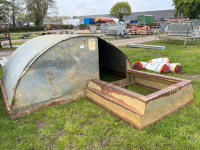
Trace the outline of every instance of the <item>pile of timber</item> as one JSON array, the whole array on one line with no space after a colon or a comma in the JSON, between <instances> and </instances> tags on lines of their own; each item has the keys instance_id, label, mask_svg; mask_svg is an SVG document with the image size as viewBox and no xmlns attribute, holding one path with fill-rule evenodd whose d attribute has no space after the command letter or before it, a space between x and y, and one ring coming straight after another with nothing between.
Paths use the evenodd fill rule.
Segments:
<instances>
[{"instance_id":1,"label":"pile of timber","mask_svg":"<svg viewBox=\"0 0 200 150\"><path fill-rule=\"evenodd\" d=\"M137 34L152 34L153 33L149 26L145 26L137 29Z\"/></svg>"},{"instance_id":2,"label":"pile of timber","mask_svg":"<svg viewBox=\"0 0 200 150\"><path fill-rule=\"evenodd\" d=\"M138 28L138 26L136 25L132 25L130 26L129 27L129 33L132 34L139 34L137 35L144 34L152 34L153 32L150 28L149 26L146 26Z\"/></svg>"}]
</instances>

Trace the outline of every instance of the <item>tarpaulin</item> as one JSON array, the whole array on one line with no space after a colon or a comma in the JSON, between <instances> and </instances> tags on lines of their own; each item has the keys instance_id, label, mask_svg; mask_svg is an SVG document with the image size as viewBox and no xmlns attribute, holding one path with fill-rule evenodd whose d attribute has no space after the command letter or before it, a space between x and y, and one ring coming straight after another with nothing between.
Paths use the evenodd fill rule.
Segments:
<instances>
[{"instance_id":1,"label":"tarpaulin","mask_svg":"<svg viewBox=\"0 0 200 150\"><path fill-rule=\"evenodd\" d=\"M155 58L157 59L153 59L148 62L150 63L171 63L171 60L167 58Z\"/></svg>"},{"instance_id":2,"label":"tarpaulin","mask_svg":"<svg viewBox=\"0 0 200 150\"><path fill-rule=\"evenodd\" d=\"M170 72L170 69L168 65L167 64L153 63L149 63L146 67L146 69L157 72L166 74Z\"/></svg>"},{"instance_id":3,"label":"tarpaulin","mask_svg":"<svg viewBox=\"0 0 200 150\"><path fill-rule=\"evenodd\" d=\"M153 59L148 62L150 63L144 62L138 62L140 61L133 63L132 68L133 66L133 69L139 70L146 69L161 73L170 73L168 72L177 73L182 73L182 66L178 63L171 63L171 60L167 58L155 58L157 59Z\"/></svg>"},{"instance_id":4,"label":"tarpaulin","mask_svg":"<svg viewBox=\"0 0 200 150\"><path fill-rule=\"evenodd\" d=\"M115 22L112 18L108 17L99 17L95 19L95 22L105 23L106 22Z\"/></svg>"}]
</instances>

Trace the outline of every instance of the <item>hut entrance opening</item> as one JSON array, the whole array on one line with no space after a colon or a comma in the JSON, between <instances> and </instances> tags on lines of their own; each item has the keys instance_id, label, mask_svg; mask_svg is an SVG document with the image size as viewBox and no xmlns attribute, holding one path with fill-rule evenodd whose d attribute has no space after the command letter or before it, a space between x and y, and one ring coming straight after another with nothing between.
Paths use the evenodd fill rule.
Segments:
<instances>
[{"instance_id":1,"label":"hut entrance opening","mask_svg":"<svg viewBox=\"0 0 200 150\"><path fill-rule=\"evenodd\" d=\"M126 78L126 59L128 59L126 55L116 47L113 45L100 38L98 39L99 53L99 65L100 75L100 79L107 82L111 82Z\"/></svg>"}]
</instances>

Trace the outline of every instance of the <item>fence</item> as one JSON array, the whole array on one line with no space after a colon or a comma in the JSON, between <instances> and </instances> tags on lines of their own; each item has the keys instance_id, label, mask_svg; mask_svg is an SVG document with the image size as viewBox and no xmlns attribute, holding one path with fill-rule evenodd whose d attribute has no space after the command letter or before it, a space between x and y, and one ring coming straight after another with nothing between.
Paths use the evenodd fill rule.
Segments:
<instances>
[{"instance_id":1,"label":"fence","mask_svg":"<svg viewBox=\"0 0 200 150\"><path fill-rule=\"evenodd\" d=\"M200 25L200 19L194 19L189 22L184 22L172 23L164 21L161 21L157 23L156 32L155 43L156 41L157 33L158 23L161 29L161 32L166 32L167 34L167 36L162 36L163 37L162 38L171 39L181 40L185 40L184 45L186 45L186 42L187 40L194 41L196 37L197 39L197 43L195 44L198 44L199 36L197 37L195 36L197 27ZM158 38L161 38L161 36L160 37Z\"/></svg>"},{"instance_id":2,"label":"fence","mask_svg":"<svg viewBox=\"0 0 200 150\"><path fill-rule=\"evenodd\" d=\"M108 23L102 23L100 29L101 27L101 34L104 34L110 36L108 35L121 36L126 37L127 35L131 36L130 35L128 31L129 30L125 28L127 27L126 24L119 22L120 23L110 22Z\"/></svg>"}]
</instances>

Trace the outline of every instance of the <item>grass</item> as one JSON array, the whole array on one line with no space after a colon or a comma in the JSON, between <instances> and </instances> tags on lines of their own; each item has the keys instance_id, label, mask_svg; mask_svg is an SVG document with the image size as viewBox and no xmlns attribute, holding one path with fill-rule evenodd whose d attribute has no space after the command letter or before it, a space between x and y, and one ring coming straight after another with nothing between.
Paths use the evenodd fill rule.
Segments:
<instances>
[{"instance_id":1,"label":"grass","mask_svg":"<svg viewBox=\"0 0 200 150\"><path fill-rule=\"evenodd\" d=\"M12 43L12 45L21 45L26 42L14 42L16 43Z\"/></svg>"},{"instance_id":2,"label":"grass","mask_svg":"<svg viewBox=\"0 0 200 150\"><path fill-rule=\"evenodd\" d=\"M16 50L17 48L14 47L10 48L11 47L7 47L5 48L0 48L0 51L12 50Z\"/></svg>"},{"instance_id":3,"label":"grass","mask_svg":"<svg viewBox=\"0 0 200 150\"><path fill-rule=\"evenodd\" d=\"M10 36L19 36L24 34L26 33L13 33L15 34L11 33L10 32ZM31 35L39 35L39 32L34 32L36 33L28 33ZM2 34L0 34L0 37L4 37L4 35Z\"/></svg>"},{"instance_id":4,"label":"grass","mask_svg":"<svg viewBox=\"0 0 200 150\"><path fill-rule=\"evenodd\" d=\"M14 47L11 48L9 47L5 48L0 48L0 51L12 50L16 50L18 48ZM26 42L14 42L16 43L12 43L12 45L21 45ZM7 46L11 45L9 44L7 45L5 46Z\"/></svg>"},{"instance_id":5,"label":"grass","mask_svg":"<svg viewBox=\"0 0 200 150\"><path fill-rule=\"evenodd\" d=\"M21 38L17 37L11 37L11 40L21 40ZM31 37L27 37L27 39L31 39L36 37L34 36L29 36ZM22 40L23 40L23 39L22 38Z\"/></svg>"},{"instance_id":6,"label":"grass","mask_svg":"<svg viewBox=\"0 0 200 150\"><path fill-rule=\"evenodd\" d=\"M90 102L85 98L81 98L73 102L62 105L53 106L48 108L17 119L9 120L2 98L0 93L0 149L99 149L103 150L118 149L137 149L141 150L146 149L172 149L177 150L188 149L193 150L200 149L200 100L200 78L193 80L194 96L193 101L188 105L158 122L148 127L141 131L139 131ZM169 74L167 76L174 76L182 78L186 77L190 79L194 75L200 75L200 46L196 46L194 42L188 42L186 46L183 46L183 41L170 41L166 42L162 41L157 41L156 45L166 46L166 50L160 50L124 47L120 47L129 58L132 63L136 61L147 61L154 58L165 57L172 59L172 62L178 62L182 64L183 68L183 75ZM147 95L152 91L146 91L134 86L130 86L129 89L130 90ZM118 80L118 78L113 77L102 74L101 79L108 82ZM153 42L146 43L152 45L155 43ZM2 74L2 70L0 68L0 74Z\"/></svg>"},{"instance_id":7,"label":"grass","mask_svg":"<svg viewBox=\"0 0 200 150\"><path fill-rule=\"evenodd\" d=\"M126 39L135 38L142 37L151 36L155 36L156 34L156 33L152 33L154 34L142 35L131 35L131 37L127 36L126 38L116 38L118 37L114 38L104 38L109 41L115 40ZM157 35L165 34L166 33L158 32L157 32Z\"/></svg>"},{"instance_id":8,"label":"grass","mask_svg":"<svg viewBox=\"0 0 200 150\"><path fill-rule=\"evenodd\" d=\"M23 33L21 34L10 34L11 40L20 40L22 38L19 38L20 35L23 35ZM31 39L39 35L39 33L30 33L30 37L27 37L27 39ZM4 37L4 35L2 34L0 34L0 37ZM34 34L36 35L33 35ZM19 37L17 37L17 36L18 36Z\"/></svg>"}]
</instances>

